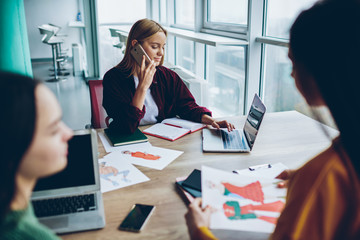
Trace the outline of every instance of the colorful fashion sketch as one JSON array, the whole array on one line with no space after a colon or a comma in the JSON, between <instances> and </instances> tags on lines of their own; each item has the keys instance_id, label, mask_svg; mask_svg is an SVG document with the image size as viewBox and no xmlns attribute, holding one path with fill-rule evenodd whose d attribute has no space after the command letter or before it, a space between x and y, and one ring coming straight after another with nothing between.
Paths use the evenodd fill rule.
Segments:
<instances>
[{"instance_id":1,"label":"colorful fashion sketch","mask_svg":"<svg viewBox=\"0 0 360 240\"><path fill-rule=\"evenodd\" d=\"M236 174L203 166L201 175L202 177L202 187L203 207L208 205L217 211L211 214L210 228L215 229L223 229L271 233L274 229L278 218L285 205L286 189L278 189L274 183L279 180L268 178L263 178L259 176L253 176Z\"/></svg>"}]
</instances>

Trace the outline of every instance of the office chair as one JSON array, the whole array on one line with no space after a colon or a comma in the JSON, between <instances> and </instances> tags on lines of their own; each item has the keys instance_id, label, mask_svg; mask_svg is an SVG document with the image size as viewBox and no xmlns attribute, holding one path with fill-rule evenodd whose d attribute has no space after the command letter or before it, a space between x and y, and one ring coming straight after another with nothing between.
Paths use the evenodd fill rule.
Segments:
<instances>
[{"instance_id":1,"label":"office chair","mask_svg":"<svg viewBox=\"0 0 360 240\"><path fill-rule=\"evenodd\" d=\"M50 28L49 28L46 26L43 25L38 27L40 34L44 35L41 40L42 42L51 46L52 50L52 56L54 71L54 78L45 81L51 82L55 82L60 80L64 80L59 78L58 63L59 59L57 57L57 45L63 42L63 39L60 38L55 36L55 34L54 29Z\"/></svg>"},{"instance_id":2,"label":"office chair","mask_svg":"<svg viewBox=\"0 0 360 240\"><path fill-rule=\"evenodd\" d=\"M89 83L89 87L91 104L91 126L87 125L86 128L92 127L93 128L105 128L109 126L109 122L110 118L107 115L105 110L102 105L103 95L103 89L102 80L89 80L88 83Z\"/></svg>"},{"instance_id":3,"label":"office chair","mask_svg":"<svg viewBox=\"0 0 360 240\"><path fill-rule=\"evenodd\" d=\"M68 59L68 57L66 53L69 50L67 49L63 49L62 47L62 43L64 42L59 42L56 47L56 53L57 65L58 75L62 76L66 76L70 74L71 73L67 72L65 67L64 66ZM43 27L54 32L54 36L59 38L63 40L68 36L64 34L59 34L61 27L51 23L47 23L49 24L44 24L40 27ZM49 69L50 71L54 71L54 69Z\"/></svg>"},{"instance_id":4,"label":"office chair","mask_svg":"<svg viewBox=\"0 0 360 240\"><path fill-rule=\"evenodd\" d=\"M123 31L111 28L109 28L111 36L119 39L119 42L117 44L113 44L113 47L119 48L122 52L123 53L125 52L125 48L127 40L127 38L123 32Z\"/></svg>"}]
</instances>

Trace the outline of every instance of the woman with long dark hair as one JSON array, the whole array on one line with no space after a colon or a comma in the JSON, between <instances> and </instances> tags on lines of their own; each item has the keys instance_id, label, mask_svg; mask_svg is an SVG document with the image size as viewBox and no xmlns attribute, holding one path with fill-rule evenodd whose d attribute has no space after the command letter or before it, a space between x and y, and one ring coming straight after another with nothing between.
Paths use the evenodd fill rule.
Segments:
<instances>
[{"instance_id":1,"label":"woman with long dark hair","mask_svg":"<svg viewBox=\"0 0 360 240\"><path fill-rule=\"evenodd\" d=\"M284 175L288 180L288 189L286 205L278 220L276 227L270 239L360 239L360 163L359 140L360 132L358 115L360 110L360 100L359 96L360 84L359 70L360 62L360 5L358 1L352 0L337 1L333 0L319 2L309 9L300 14L291 28L290 35L289 57L293 65L292 75L299 90L310 106L327 106L331 113L340 133L339 137L333 139L331 146L297 170ZM194 239L216 239L208 229L211 209L201 209L201 200L197 199L190 207L186 217L190 235Z\"/></svg>"},{"instance_id":2,"label":"woman with long dark hair","mask_svg":"<svg viewBox=\"0 0 360 240\"><path fill-rule=\"evenodd\" d=\"M0 179L0 239L59 239L55 234L37 221L30 202L30 198L37 179L43 177L51 175L64 169L67 163L67 143L73 133L61 120L62 115L60 106L51 91L44 85L28 77L9 73L0 73L0 80L2 92L0 96L1 108L0 129L2 140L0 147L1 156Z\"/></svg>"}]
</instances>

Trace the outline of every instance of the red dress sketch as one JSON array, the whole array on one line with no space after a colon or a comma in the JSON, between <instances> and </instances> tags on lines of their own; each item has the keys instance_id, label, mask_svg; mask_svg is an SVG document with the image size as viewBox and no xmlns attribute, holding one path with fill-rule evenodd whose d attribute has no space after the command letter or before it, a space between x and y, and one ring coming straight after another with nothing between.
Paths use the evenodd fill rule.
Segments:
<instances>
[{"instance_id":1,"label":"red dress sketch","mask_svg":"<svg viewBox=\"0 0 360 240\"><path fill-rule=\"evenodd\" d=\"M264 196L261 185L259 181L257 181L241 187L228 183L224 182L220 183L225 187L225 190L224 195L235 195L239 196L243 198L249 199L253 201L263 203L264 201Z\"/></svg>"},{"instance_id":2,"label":"red dress sketch","mask_svg":"<svg viewBox=\"0 0 360 240\"><path fill-rule=\"evenodd\" d=\"M161 157L159 156L158 156L142 152L136 151L138 152L131 152L131 156L134 157L141 158L147 160L157 160Z\"/></svg>"}]
</instances>

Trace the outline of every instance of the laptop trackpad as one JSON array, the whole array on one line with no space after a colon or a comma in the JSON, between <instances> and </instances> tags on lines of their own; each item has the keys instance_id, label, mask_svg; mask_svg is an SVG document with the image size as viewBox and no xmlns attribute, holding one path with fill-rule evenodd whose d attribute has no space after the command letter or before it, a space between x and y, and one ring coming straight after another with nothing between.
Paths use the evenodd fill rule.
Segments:
<instances>
[{"instance_id":1,"label":"laptop trackpad","mask_svg":"<svg viewBox=\"0 0 360 240\"><path fill-rule=\"evenodd\" d=\"M43 219L39 219L39 221L43 224L47 226L51 229L57 229L64 228L68 227L69 217L66 216L62 217L57 216L56 218Z\"/></svg>"},{"instance_id":2,"label":"laptop trackpad","mask_svg":"<svg viewBox=\"0 0 360 240\"><path fill-rule=\"evenodd\" d=\"M212 150L223 149L223 143L220 130L215 129L203 129L203 150Z\"/></svg>"}]
</instances>

